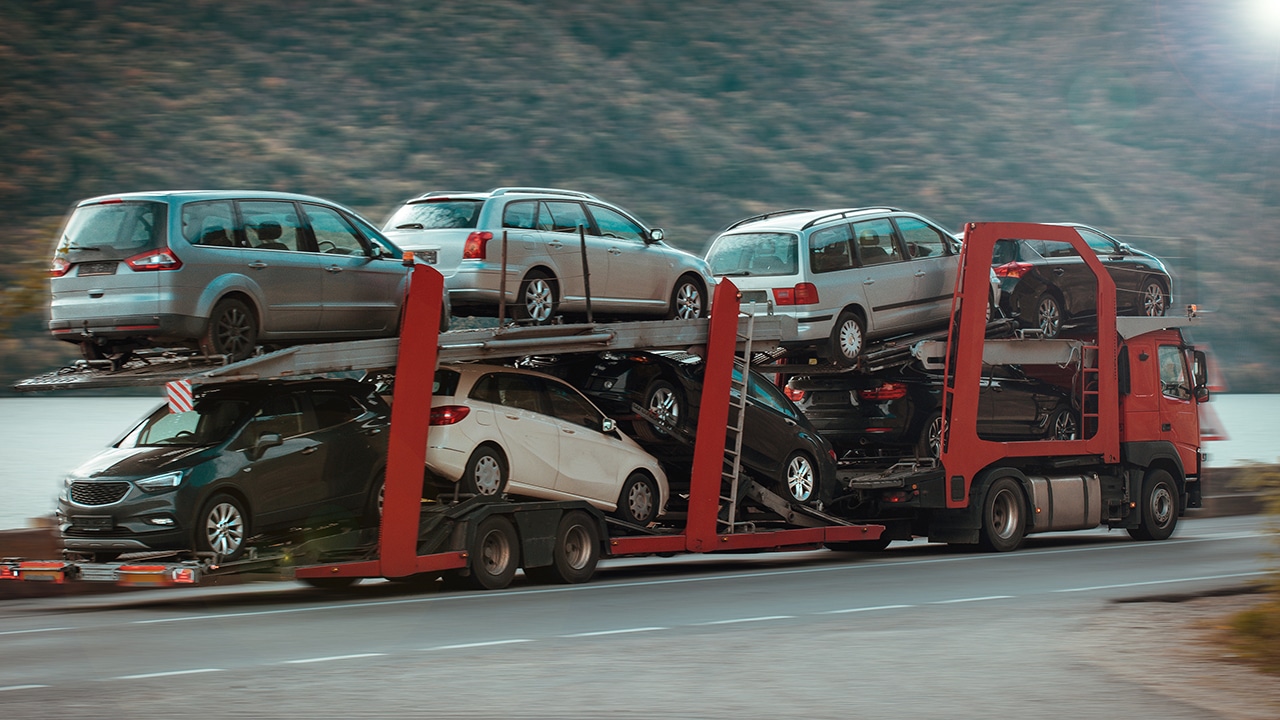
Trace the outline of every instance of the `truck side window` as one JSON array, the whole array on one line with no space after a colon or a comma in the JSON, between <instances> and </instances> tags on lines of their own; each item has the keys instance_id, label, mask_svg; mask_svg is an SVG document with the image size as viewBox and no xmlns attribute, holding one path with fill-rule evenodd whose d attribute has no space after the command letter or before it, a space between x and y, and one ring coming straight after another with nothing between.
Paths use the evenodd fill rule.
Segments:
<instances>
[{"instance_id":1,"label":"truck side window","mask_svg":"<svg viewBox=\"0 0 1280 720\"><path fill-rule=\"evenodd\" d=\"M1175 346L1160 346L1158 350L1162 391L1164 395L1180 399L1191 399L1191 389L1186 368L1185 357L1181 349Z\"/></svg>"}]
</instances>

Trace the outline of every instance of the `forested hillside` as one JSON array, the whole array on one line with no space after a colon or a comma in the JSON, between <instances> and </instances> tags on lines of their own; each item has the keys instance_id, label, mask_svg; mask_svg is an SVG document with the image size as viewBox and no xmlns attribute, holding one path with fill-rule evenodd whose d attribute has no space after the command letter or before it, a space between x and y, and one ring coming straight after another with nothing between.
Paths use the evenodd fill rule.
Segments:
<instances>
[{"instance_id":1,"label":"forested hillside","mask_svg":"<svg viewBox=\"0 0 1280 720\"><path fill-rule=\"evenodd\" d=\"M918 211L954 228L969 220L1079 221L1097 226L1169 260L1177 274L1176 303L1196 302L1213 312L1196 339L1210 342L1234 391L1280 391L1280 372L1270 358L1280 352L1277 220L1277 37L1252 32L1236 3L1066 0L1062 2L834 0L822 2L591 0L426 2L259 0L119 1L0 0L0 209L10 222L0 244L4 383L74 356L44 334L42 269L60 219L75 199L106 193L159 188L258 188L311 193L349 205L378 223L403 198L430 189L482 189L502 185L547 185L586 190L628 207L687 249L702 250L713 232L744 215L790 206L896 205Z\"/></svg>"}]
</instances>

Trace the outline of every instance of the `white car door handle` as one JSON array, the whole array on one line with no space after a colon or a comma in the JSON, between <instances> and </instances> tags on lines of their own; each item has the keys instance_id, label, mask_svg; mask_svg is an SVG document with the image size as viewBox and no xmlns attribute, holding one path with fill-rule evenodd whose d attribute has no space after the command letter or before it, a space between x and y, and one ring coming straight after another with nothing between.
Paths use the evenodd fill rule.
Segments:
<instances>
[{"instance_id":1,"label":"white car door handle","mask_svg":"<svg viewBox=\"0 0 1280 720\"><path fill-rule=\"evenodd\" d=\"M914 274L915 276L916 277L923 277L927 275L925 274L928 274L921 270L922 271L918 271Z\"/></svg>"},{"instance_id":2,"label":"white car door handle","mask_svg":"<svg viewBox=\"0 0 1280 720\"><path fill-rule=\"evenodd\" d=\"M875 281L875 280L871 278L868 278L863 281L864 286L865 285L873 285Z\"/></svg>"},{"instance_id":3,"label":"white car door handle","mask_svg":"<svg viewBox=\"0 0 1280 720\"><path fill-rule=\"evenodd\" d=\"M557 249L563 247L563 243L557 241L553 241L548 243L549 247Z\"/></svg>"},{"instance_id":4,"label":"white car door handle","mask_svg":"<svg viewBox=\"0 0 1280 720\"><path fill-rule=\"evenodd\" d=\"M336 265L332 265L325 267L325 270L332 273L338 273L343 271L343 267Z\"/></svg>"},{"instance_id":5,"label":"white car door handle","mask_svg":"<svg viewBox=\"0 0 1280 720\"><path fill-rule=\"evenodd\" d=\"M267 263L259 261L255 261L248 263L248 267L255 269L259 269L268 267Z\"/></svg>"},{"instance_id":6,"label":"white car door handle","mask_svg":"<svg viewBox=\"0 0 1280 720\"><path fill-rule=\"evenodd\" d=\"M619 255L623 252L621 250L615 247L608 248L608 253L612 255Z\"/></svg>"}]
</instances>

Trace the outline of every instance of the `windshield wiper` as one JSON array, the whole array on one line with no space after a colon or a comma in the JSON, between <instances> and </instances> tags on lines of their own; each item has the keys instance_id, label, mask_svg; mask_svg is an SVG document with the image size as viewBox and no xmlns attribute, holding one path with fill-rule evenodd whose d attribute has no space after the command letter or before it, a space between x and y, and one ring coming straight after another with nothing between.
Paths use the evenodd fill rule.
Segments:
<instances>
[{"instance_id":1,"label":"windshield wiper","mask_svg":"<svg viewBox=\"0 0 1280 720\"><path fill-rule=\"evenodd\" d=\"M410 223L406 224L399 225L394 229L425 229L425 226L421 223Z\"/></svg>"},{"instance_id":2,"label":"windshield wiper","mask_svg":"<svg viewBox=\"0 0 1280 720\"><path fill-rule=\"evenodd\" d=\"M722 273L715 273L722 277L741 277L750 276L753 274L748 270L742 270L738 271Z\"/></svg>"}]
</instances>

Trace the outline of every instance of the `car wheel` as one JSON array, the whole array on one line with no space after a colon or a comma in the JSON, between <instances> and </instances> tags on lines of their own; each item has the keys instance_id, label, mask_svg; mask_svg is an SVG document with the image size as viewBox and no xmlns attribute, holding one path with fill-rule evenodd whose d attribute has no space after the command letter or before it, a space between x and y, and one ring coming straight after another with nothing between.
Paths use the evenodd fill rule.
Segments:
<instances>
[{"instance_id":1,"label":"car wheel","mask_svg":"<svg viewBox=\"0 0 1280 720\"><path fill-rule=\"evenodd\" d=\"M513 525L505 516L492 515L480 521L469 549L469 583L476 587L493 590L505 588L512 580L518 568L520 555L519 538Z\"/></svg>"},{"instance_id":2,"label":"car wheel","mask_svg":"<svg viewBox=\"0 0 1280 720\"><path fill-rule=\"evenodd\" d=\"M916 449L917 457L929 459L938 459L940 455L943 433L943 419L940 411L935 411L929 415L922 427L921 433L918 439Z\"/></svg>"},{"instance_id":3,"label":"car wheel","mask_svg":"<svg viewBox=\"0 0 1280 720\"><path fill-rule=\"evenodd\" d=\"M195 546L198 551L215 553L221 562L236 560L243 554L248 533L248 520L242 504L238 499L226 494L218 494L211 498L204 506L197 519L197 525L195 529Z\"/></svg>"},{"instance_id":4,"label":"car wheel","mask_svg":"<svg viewBox=\"0 0 1280 720\"><path fill-rule=\"evenodd\" d=\"M670 382L656 378L645 390L643 406L652 414L667 424L681 428L684 421L684 400L679 390ZM638 438L647 442L661 442L669 437L665 431L643 419L635 421L633 428Z\"/></svg>"},{"instance_id":5,"label":"car wheel","mask_svg":"<svg viewBox=\"0 0 1280 720\"><path fill-rule=\"evenodd\" d=\"M1056 296L1050 293L1044 293L1036 302L1036 324L1044 338L1055 338L1060 334L1064 320L1062 306Z\"/></svg>"},{"instance_id":6,"label":"car wheel","mask_svg":"<svg viewBox=\"0 0 1280 720\"><path fill-rule=\"evenodd\" d=\"M1158 469L1146 472L1142 483L1141 508L1141 516L1139 526L1127 529L1130 536L1138 540L1164 540L1171 536L1177 524L1180 503L1177 486L1172 477L1167 471Z\"/></svg>"},{"instance_id":7,"label":"car wheel","mask_svg":"<svg viewBox=\"0 0 1280 720\"><path fill-rule=\"evenodd\" d=\"M473 452L465 467L463 476L460 481L464 492L476 495L499 495L504 491L507 480L507 463L502 453L493 445L482 445Z\"/></svg>"},{"instance_id":8,"label":"car wheel","mask_svg":"<svg viewBox=\"0 0 1280 720\"><path fill-rule=\"evenodd\" d=\"M554 317L557 306L557 298L556 281L544 272L534 270L520 284L518 301L515 307L515 312L518 319L529 320L536 324L546 324Z\"/></svg>"},{"instance_id":9,"label":"car wheel","mask_svg":"<svg viewBox=\"0 0 1280 720\"><path fill-rule=\"evenodd\" d=\"M380 525L384 506L386 485L385 469L379 471L367 499L363 521L364 527L376 527Z\"/></svg>"},{"instance_id":10,"label":"car wheel","mask_svg":"<svg viewBox=\"0 0 1280 720\"><path fill-rule=\"evenodd\" d=\"M589 514L579 510L573 510L563 516L558 526L553 554L553 565L525 569L526 575L537 582L574 584L588 581L592 577L600 556L600 535L598 527Z\"/></svg>"},{"instance_id":11,"label":"car wheel","mask_svg":"<svg viewBox=\"0 0 1280 720\"><path fill-rule=\"evenodd\" d=\"M832 361L841 366L852 366L857 362L864 348L865 342L865 331L862 319L854 312L846 310L841 312L833 328L830 341L829 355Z\"/></svg>"},{"instance_id":12,"label":"car wheel","mask_svg":"<svg viewBox=\"0 0 1280 720\"><path fill-rule=\"evenodd\" d=\"M788 458L781 483L784 496L797 503L807 503L817 495L817 477L814 463L806 453L800 452L795 452Z\"/></svg>"},{"instance_id":13,"label":"car wheel","mask_svg":"<svg viewBox=\"0 0 1280 720\"><path fill-rule=\"evenodd\" d=\"M618 499L615 516L625 522L646 527L655 520L658 514L660 499L658 486L655 480L643 472L636 471L629 476L622 489Z\"/></svg>"},{"instance_id":14,"label":"car wheel","mask_svg":"<svg viewBox=\"0 0 1280 720\"><path fill-rule=\"evenodd\" d=\"M1078 427L1074 413L1070 410L1065 408L1057 411L1050 418L1048 425L1048 438L1056 440L1075 440L1078 436Z\"/></svg>"},{"instance_id":15,"label":"car wheel","mask_svg":"<svg viewBox=\"0 0 1280 720\"><path fill-rule=\"evenodd\" d=\"M206 354L226 355L233 361L245 359L251 355L257 343L258 330L256 317L247 304L240 300L228 297L218 302L211 313L205 334L201 341L201 348Z\"/></svg>"},{"instance_id":16,"label":"car wheel","mask_svg":"<svg viewBox=\"0 0 1280 720\"><path fill-rule=\"evenodd\" d=\"M1154 278L1150 278L1143 283L1141 294L1141 314L1150 317L1164 316L1168 308L1168 295L1162 282Z\"/></svg>"},{"instance_id":17,"label":"car wheel","mask_svg":"<svg viewBox=\"0 0 1280 720\"><path fill-rule=\"evenodd\" d=\"M980 536L980 545L988 551L1005 552L1015 550L1021 543L1025 533L1026 517L1023 491L1017 481L1007 476L996 480L989 488L983 501Z\"/></svg>"},{"instance_id":18,"label":"car wheel","mask_svg":"<svg viewBox=\"0 0 1280 720\"><path fill-rule=\"evenodd\" d=\"M688 276L682 276L677 282L672 293L671 303L666 319L695 319L707 316L706 297L702 285L699 281Z\"/></svg>"}]
</instances>

